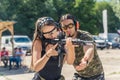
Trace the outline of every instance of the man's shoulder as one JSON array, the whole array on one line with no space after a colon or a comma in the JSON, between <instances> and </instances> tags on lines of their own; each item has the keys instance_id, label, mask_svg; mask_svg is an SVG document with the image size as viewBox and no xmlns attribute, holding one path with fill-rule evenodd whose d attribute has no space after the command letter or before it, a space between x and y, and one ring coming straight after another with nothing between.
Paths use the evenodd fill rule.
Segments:
<instances>
[{"instance_id":1,"label":"man's shoulder","mask_svg":"<svg viewBox=\"0 0 120 80\"><path fill-rule=\"evenodd\" d=\"M81 36L85 36L92 37L92 36L89 32L82 30L78 30L78 34Z\"/></svg>"},{"instance_id":2,"label":"man's shoulder","mask_svg":"<svg viewBox=\"0 0 120 80\"><path fill-rule=\"evenodd\" d=\"M86 39L84 40L88 39L86 40L92 40L92 36L89 32L81 30L78 30L78 35L76 36L81 38L82 39Z\"/></svg>"},{"instance_id":3,"label":"man's shoulder","mask_svg":"<svg viewBox=\"0 0 120 80\"><path fill-rule=\"evenodd\" d=\"M2 54L3 52L4 51L0 51Z\"/></svg>"},{"instance_id":4,"label":"man's shoulder","mask_svg":"<svg viewBox=\"0 0 120 80\"><path fill-rule=\"evenodd\" d=\"M82 30L78 30L77 29L78 33L85 34L91 34L87 31Z\"/></svg>"}]
</instances>

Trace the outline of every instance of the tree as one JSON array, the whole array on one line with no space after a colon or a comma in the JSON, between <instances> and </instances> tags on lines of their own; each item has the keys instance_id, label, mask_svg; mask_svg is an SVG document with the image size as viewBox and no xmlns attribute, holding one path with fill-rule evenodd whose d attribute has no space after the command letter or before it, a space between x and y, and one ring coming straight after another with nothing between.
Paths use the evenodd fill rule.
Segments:
<instances>
[{"instance_id":1,"label":"tree","mask_svg":"<svg viewBox=\"0 0 120 80\"><path fill-rule=\"evenodd\" d=\"M60 16L64 14L69 13L75 16L76 18L80 23L80 29L88 31L93 34L97 34L103 30L101 30L102 24L101 13L103 9L102 10L98 4L95 5L96 1L94 0L13 0L15 1L9 0L0 0L0 15L1 20L13 20L17 22L15 25L15 34L23 34L27 35L32 38L34 31L35 27L35 23L37 19L43 16L48 16L52 17L57 21L59 21ZM111 21L112 25L114 24ZM111 27L110 29L112 29Z\"/></svg>"},{"instance_id":2,"label":"tree","mask_svg":"<svg viewBox=\"0 0 120 80\"><path fill-rule=\"evenodd\" d=\"M112 8L115 13L115 14L120 20L120 0L112 0L110 4L111 4Z\"/></svg>"},{"instance_id":3,"label":"tree","mask_svg":"<svg viewBox=\"0 0 120 80\"><path fill-rule=\"evenodd\" d=\"M73 12L74 16L75 14L78 19L79 17L78 21L80 21L80 26L81 24L80 29L85 30L93 34L95 34L97 30L95 23L96 23L95 17L95 13L94 8L96 1L94 0L76 0L75 8Z\"/></svg>"},{"instance_id":4,"label":"tree","mask_svg":"<svg viewBox=\"0 0 120 80\"><path fill-rule=\"evenodd\" d=\"M96 28L94 24L95 24L96 20L94 20L94 10L95 0L74 0L76 1L70 0L53 0L53 4L56 10L56 13L59 17L63 14L69 13L74 15L79 22L80 22L80 27L81 25L80 29L88 31L92 33L95 33L96 32Z\"/></svg>"},{"instance_id":5,"label":"tree","mask_svg":"<svg viewBox=\"0 0 120 80\"><path fill-rule=\"evenodd\" d=\"M95 7L96 13L96 17L97 23L96 24L99 30L98 33L102 33L103 31L103 27L102 16L102 12L105 8L107 11L107 17L108 21L107 19L108 23L108 31L109 33L116 32L116 28L120 27L118 26L119 24L119 20L115 15L115 13L109 3L110 2L101 1L103 2L97 2Z\"/></svg>"}]
</instances>

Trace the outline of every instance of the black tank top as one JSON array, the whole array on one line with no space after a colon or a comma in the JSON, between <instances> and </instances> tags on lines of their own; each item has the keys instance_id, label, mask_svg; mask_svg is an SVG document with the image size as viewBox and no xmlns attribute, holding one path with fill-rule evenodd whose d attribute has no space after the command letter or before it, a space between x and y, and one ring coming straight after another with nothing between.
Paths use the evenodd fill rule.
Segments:
<instances>
[{"instance_id":1,"label":"black tank top","mask_svg":"<svg viewBox=\"0 0 120 80\"><path fill-rule=\"evenodd\" d=\"M58 64L59 58L57 57L51 57L46 64L44 68L40 71L39 70L39 75L44 78L46 79L44 80L58 80L58 79L61 75L62 66L59 67Z\"/></svg>"},{"instance_id":2,"label":"black tank top","mask_svg":"<svg viewBox=\"0 0 120 80\"><path fill-rule=\"evenodd\" d=\"M53 57L52 55L42 70L38 72L40 76L44 78L46 80L58 80L59 77L60 79L62 67L63 65L63 61L64 55L62 55L61 60L62 63L61 66L58 66L59 62L59 56ZM43 49L41 55L42 53L42 57L45 53L45 47L46 46L42 45L43 48L41 49Z\"/></svg>"}]
</instances>

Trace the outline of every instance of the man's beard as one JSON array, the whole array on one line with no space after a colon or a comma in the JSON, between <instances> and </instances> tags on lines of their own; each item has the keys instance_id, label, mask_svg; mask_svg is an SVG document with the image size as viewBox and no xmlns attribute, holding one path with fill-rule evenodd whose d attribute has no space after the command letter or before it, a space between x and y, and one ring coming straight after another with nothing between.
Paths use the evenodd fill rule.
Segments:
<instances>
[{"instance_id":1,"label":"man's beard","mask_svg":"<svg viewBox=\"0 0 120 80\"><path fill-rule=\"evenodd\" d=\"M73 37L75 35L73 34L68 34L68 37Z\"/></svg>"}]
</instances>

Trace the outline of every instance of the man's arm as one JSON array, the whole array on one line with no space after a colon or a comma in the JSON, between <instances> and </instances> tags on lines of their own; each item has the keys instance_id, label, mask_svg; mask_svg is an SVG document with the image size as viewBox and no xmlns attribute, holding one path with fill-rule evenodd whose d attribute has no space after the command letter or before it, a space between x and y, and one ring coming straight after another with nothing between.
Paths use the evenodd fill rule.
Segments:
<instances>
[{"instance_id":1,"label":"man's arm","mask_svg":"<svg viewBox=\"0 0 120 80\"><path fill-rule=\"evenodd\" d=\"M77 71L83 70L84 69L88 66L90 61L93 59L94 53L94 45L87 45L83 47L84 53L85 53L82 59L81 58L81 63L77 66L75 67Z\"/></svg>"},{"instance_id":2,"label":"man's arm","mask_svg":"<svg viewBox=\"0 0 120 80\"><path fill-rule=\"evenodd\" d=\"M72 42L72 38L67 38L66 41L65 50L66 48L66 59L68 64L73 64L75 59L75 47L72 43L71 40Z\"/></svg>"},{"instance_id":3,"label":"man's arm","mask_svg":"<svg viewBox=\"0 0 120 80\"><path fill-rule=\"evenodd\" d=\"M83 47L83 48L85 54L83 58L86 62L87 60L87 63L91 61L94 55L94 45L87 45Z\"/></svg>"}]
</instances>

